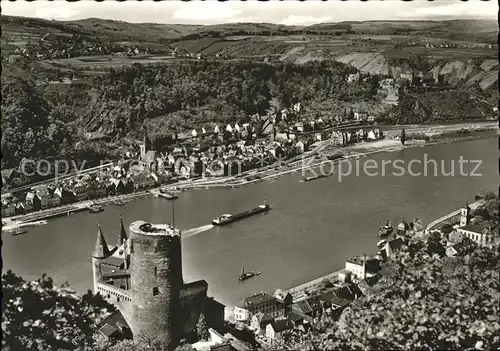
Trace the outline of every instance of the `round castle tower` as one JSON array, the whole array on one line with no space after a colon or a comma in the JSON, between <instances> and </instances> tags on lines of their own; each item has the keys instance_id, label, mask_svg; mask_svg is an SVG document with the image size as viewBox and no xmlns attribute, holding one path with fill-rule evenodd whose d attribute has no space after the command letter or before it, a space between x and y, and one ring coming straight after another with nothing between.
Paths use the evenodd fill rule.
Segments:
<instances>
[{"instance_id":1,"label":"round castle tower","mask_svg":"<svg viewBox=\"0 0 500 351\"><path fill-rule=\"evenodd\" d=\"M130 261L131 295L134 307L130 326L134 335L143 335L149 337L160 337L162 342L166 344L169 349L173 349L178 345L181 328L180 312L181 312L179 295L183 285L181 247L181 238L180 231L166 224L152 224L142 221L137 221L130 224L129 231L130 241L129 245Z\"/></svg>"}]
</instances>

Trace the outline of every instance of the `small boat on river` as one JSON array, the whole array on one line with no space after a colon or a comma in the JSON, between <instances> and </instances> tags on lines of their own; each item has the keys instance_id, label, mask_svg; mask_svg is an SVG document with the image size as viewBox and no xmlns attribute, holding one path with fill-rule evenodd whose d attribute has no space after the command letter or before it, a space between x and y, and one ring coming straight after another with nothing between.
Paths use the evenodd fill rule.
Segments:
<instances>
[{"instance_id":1,"label":"small boat on river","mask_svg":"<svg viewBox=\"0 0 500 351\"><path fill-rule=\"evenodd\" d=\"M378 232L378 237L383 238L381 237L385 237L389 235L393 232L393 227L391 222L387 220L386 224L381 226Z\"/></svg>"},{"instance_id":2,"label":"small boat on river","mask_svg":"<svg viewBox=\"0 0 500 351\"><path fill-rule=\"evenodd\" d=\"M240 275L238 279L240 281L244 281L253 277L256 276L260 275L261 273L260 271L256 272L250 271L245 273L244 266L242 266L242 270Z\"/></svg>"},{"instance_id":3,"label":"small boat on river","mask_svg":"<svg viewBox=\"0 0 500 351\"><path fill-rule=\"evenodd\" d=\"M103 210L105 209L101 206L92 206L90 207L89 208L89 212L92 213L97 213L105 211Z\"/></svg>"}]
</instances>

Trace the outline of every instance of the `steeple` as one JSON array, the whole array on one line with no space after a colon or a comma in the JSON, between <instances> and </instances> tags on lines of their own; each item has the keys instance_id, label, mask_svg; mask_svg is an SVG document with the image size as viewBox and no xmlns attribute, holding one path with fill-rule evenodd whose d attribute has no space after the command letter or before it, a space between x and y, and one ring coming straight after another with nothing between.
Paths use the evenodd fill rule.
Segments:
<instances>
[{"instance_id":1,"label":"steeple","mask_svg":"<svg viewBox=\"0 0 500 351\"><path fill-rule=\"evenodd\" d=\"M461 209L460 223L460 227L462 227L468 225L470 221L471 208L469 206L467 202L466 202L465 206Z\"/></svg>"},{"instance_id":2,"label":"steeple","mask_svg":"<svg viewBox=\"0 0 500 351\"><path fill-rule=\"evenodd\" d=\"M99 258L102 259L107 257L111 254L108 247L101 229L100 225L98 225L98 230L96 243L94 251L92 256L95 258Z\"/></svg>"},{"instance_id":3,"label":"steeple","mask_svg":"<svg viewBox=\"0 0 500 351\"><path fill-rule=\"evenodd\" d=\"M145 122L144 127L143 143L146 151L148 151L150 148L149 141L147 129L147 125Z\"/></svg>"},{"instance_id":4,"label":"steeple","mask_svg":"<svg viewBox=\"0 0 500 351\"><path fill-rule=\"evenodd\" d=\"M127 241L127 236L125 228L123 222L122 216L120 214L120 231L118 235L117 246L118 247L119 247L123 245L123 243Z\"/></svg>"}]
</instances>

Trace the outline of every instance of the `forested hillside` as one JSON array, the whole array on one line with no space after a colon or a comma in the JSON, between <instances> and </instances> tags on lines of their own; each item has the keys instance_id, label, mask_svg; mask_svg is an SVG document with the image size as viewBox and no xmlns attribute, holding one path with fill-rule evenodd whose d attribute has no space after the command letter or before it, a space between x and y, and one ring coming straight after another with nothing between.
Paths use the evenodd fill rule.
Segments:
<instances>
[{"instance_id":1,"label":"forested hillside","mask_svg":"<svg viewBox=\"0 0 500 351\"><path fill-rule=\"evenodd\" d=\"M11 167L28 155L54 156L58 153L54 148L63 148L82 138L83 132L95 132L106 135L114 139L126 136L139 136L138 131L146 119L152 127L152 133L163 132L183 131L212 122L245 122L254 114L267 114L273 100L275 107L288 107L293 102L301 101L305 106L326 100L351 101L358 99L371 99L376 93L376 80L347 85L346 76L355 70L341 63L332 62L312 63L300 66L285 64L270 65L245 62L203 62L190 62L180 65L143 66L139 65L111 70L103 76L96 78L88 85L72 86L66 89L53 89L35 88L32 82L13 80L4 83L2 89L4 97L2 101L2 127L4 134L2 145L8 156L2 161Z\"/></svg>"},{"instance_id":2,"label":"forested hillside","mask_svg":"<svg viewBox=\"0 0 500 351\"><path fill-rule=\"evenodd\" d=\"M493 100L499 96L494 88L498 71L497 61L490 58L495 49L486 40L495 30L489 21L414 22L410 21L325 23L306 27L258 23L245 23L199 26L160 24L136 24L99 19L60 22L29 18L2 16L2 132L3 167L16 167L24 157L67 157L96 159L117 154L126 137L138 138L140 128L146 121L153 135L182 131L216 122L246 122L254 114L263 115L301 101L305 116L335 116L345 110L369 104L369 112L374 118L387 109L377 95L379 75L397 77L405 64L425 73L442 73L450 91L400 95L400 106L384 113L389 123L423 123L485 118L491 115L492 106L482 106L481 99ZM450 39L450 27L455 34L473 28L477 36L467 36L471 42L456 42ZM348 75L358 70L363 74L359 81L347 83Z\"/></svg>"},{"instance_id":3,"label":"forested hillside","mask_svg":"<svg viewBox=\"0 0 500 351\"><path fill-rule=\"evenodd\" d=\"M166 128L179 131L209 122L243 122L254 114L265 115L269 109L271 100L279 101L279 107L288 107L294 102L300 101L305 105L329 99L349 101L358 98L371 98L374 92L369 83L364 82L348 87L345 77L354 70L345 65L333 62L317 63L301 66L287 65L283 64L273 65L238 62L213 63L209 62L194 62L175 67L171 66L146 67L138 65L125 69L113 70L99 80L99 85L89 91L90 100L82 119L83 126L89 131L98 131L112 136L125 135L146 119L158 119L163 121Z\"/></svg>"}]
</instances>

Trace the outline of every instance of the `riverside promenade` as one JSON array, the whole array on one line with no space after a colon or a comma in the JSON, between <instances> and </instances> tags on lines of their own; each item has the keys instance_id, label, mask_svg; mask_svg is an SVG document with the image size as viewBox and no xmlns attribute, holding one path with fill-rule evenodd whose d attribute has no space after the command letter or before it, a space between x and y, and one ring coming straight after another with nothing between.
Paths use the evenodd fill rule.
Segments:
<instances>
[{"instance_id":1,"label":"riverside promenade","mask_svg":"<svg viewBox=\"0 0 500 351\"><path fill-rule=\"evenodd\" d=\"M136 193L113 196L92 200L84 201L76 203L38 211L26 214L9 217L4 219L4 222L13 230L18 224L59 217L86 210L90 207L96 205L112 204L118 201L130 201L149 196L151 196L150 191L142 191Z\"/></svg>"},{"instance_id":2,"label":"riverside promenade","mask_svg":"<svg viewBox=\"0 0 500 351\"><path fill-rule=\"evenodd\" d=\"M428 233L439 225L453 217L459 215L461 211L461 208L439 218L428 224L425 230L426 233ZM474 210L481 206L485 204L484 200L479 200L469 205L472 211L473 210Z\"/></svg>"}]
</instances>

